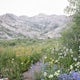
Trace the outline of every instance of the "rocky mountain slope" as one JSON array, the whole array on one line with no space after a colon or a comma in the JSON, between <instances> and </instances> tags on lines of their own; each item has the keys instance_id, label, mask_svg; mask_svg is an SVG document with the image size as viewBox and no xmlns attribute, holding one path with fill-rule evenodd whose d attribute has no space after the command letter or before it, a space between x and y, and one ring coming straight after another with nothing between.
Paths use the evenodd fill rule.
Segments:
<instances>
[{"instance_id":1,"label":"rocky mountain slope","mask_svg":"<svg viewBox=\"0 0 80 80\"><path fill-rule=\"evenodd\" d=\"M1 15L0 18L0 39L5 39L20 38L35 38L42 39L49 38L58 37L60 36L60 32L65 28L66 23L68 23L69 19L67 16L61 15L50 15L40 14L32 17L24 16L18 16L11 14L3 14L5 15Z\"/></svg>"}]
</instances>

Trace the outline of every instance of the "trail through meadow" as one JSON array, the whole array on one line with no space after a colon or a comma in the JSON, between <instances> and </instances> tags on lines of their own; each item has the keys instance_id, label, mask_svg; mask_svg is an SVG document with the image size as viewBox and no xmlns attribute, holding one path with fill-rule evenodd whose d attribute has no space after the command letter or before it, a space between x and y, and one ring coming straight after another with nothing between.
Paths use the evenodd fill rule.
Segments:
<instances>
[{"instance_id":1,"label":"trail through meadow","mask_svg":"<svg viewBox=\"0 0 80 80\"><path fill-rule=\"evenodd\" d=\"M35 73L39 73L41 69L42 63L40 62L36 62L38 63L33 64L29 70L23 73L23 76L24 80L35 80L35 75L36 77Z\"/></svg>"}]
</instances>

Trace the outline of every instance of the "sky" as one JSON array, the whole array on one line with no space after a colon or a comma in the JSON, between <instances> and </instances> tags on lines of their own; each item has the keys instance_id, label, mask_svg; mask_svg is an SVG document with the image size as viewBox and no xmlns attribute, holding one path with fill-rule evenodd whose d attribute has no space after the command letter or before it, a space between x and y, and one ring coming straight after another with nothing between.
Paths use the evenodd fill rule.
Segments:
<instances>
[{"instance_id":1,"label":"sky","mask_svg":"<svg viewBox=\"0 0 80 80\"><path fill-rule=\"evenodd\" d=\"M58 15L64 15L65 14L64 11L65 8L68 4L67 0L0 0L0 15L7 13L11 13L17 15L18 16L22 15L31 16L37 15L41 13L43 13L49 15L55 14Z\"/></svg>"}]
</instances>

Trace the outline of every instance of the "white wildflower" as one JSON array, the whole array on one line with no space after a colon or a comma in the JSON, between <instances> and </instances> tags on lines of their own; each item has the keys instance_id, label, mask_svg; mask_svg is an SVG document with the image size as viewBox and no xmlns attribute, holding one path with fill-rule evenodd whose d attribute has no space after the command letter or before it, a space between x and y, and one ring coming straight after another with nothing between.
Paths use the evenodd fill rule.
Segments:
<instances>
[{"instance_id":1,"label":"white wildflower","mask_svg":"<svg viewBox=\"0 0 80 80\"><path fill-rule=\"evenodd\" d=\"M23 65L23 62L20 63Z\"/></svg>"},{"instance_id":2,"label":"white wildflower","mask_svg":"<svg viewBox=\"0 0 80 80\"><path fill-rule=\"evenodd\" d=\"M66 54L68 53L64 52L64 57L68 55Z\"/></svg>"},{"instance_id":3,"label":"white wildflower","mask_svg":"<svg viewBox=\"0 0 80 80\"><path fill-rule=\"evenodd\" d=\"M43 76L44 75L45 78L47 76L47 72L44 72Z\"/></svg>"},{"instance_id":4,"label":"white wildflower","mask_svg":"<svg viewBox=\"0 0 80 80\"><path fill-rule=\"evenodd\" d=\"M44 59L47 59L47 56L44 56Z\"/></svg>"},{"instance_id":5,"label":"white wildflower","mask_svg":"<svg viewBox=\"0 0 80 80\"><path fill-rule=\"evenodd\" d=\"M71 64L70 67L71 71L73 68L73 66Z\"/></svg>"},{"instance_id":6,"label":"white wildflower","mask_svg":"<svg viewBox=\"0 0 80 80\"><path fill-rule=\"evenodd\" d=\"M73 55L70 56L73 57Z\"/></svg>"},{"instance_id":7,"label":"white wildflower","mask_svg":"<svg viewBox=\"0 0 80 80\"><path fill-rule=\"evenodd\" d=\"M67 47L66 52L68 52L68 48Z\"/></svg>"},{"instance_id":8,"label":"white wildflower","mask_svg":"<svg viewBox=\"0 0 80 80\"><path fill-rule=\"evenodd\" d=\"M54 76L58 76L60 74L60 70L57 70L54 74Z\"/></svg>"},{"instance_id":9,"label":"white wildflower","mask_svg":"<svg viewBox=\"0 0 80 80\"><path fill-rule=\"evenodd\" d=\"M55 71L54 76L58 76L59 74L60 73L56 72Z\"/></svg>"},{"instance_id":10,"label":"white wildflower","mask_svg":"<svg viewBox=\"0 0 80 80\"><path fill-rule=\"evenodd\" d=\"M14 58L12 58L12 61L14 61Z\"/></svg>"},{"instance_id":11,"label":"white wildflower","mask_svg":"<svg viewBox=\"0 0 80 80\"><path fill-rule=\"evenodd\" d=\"M59 73L60 73L60 70L56 71Z\"/></svg>"},{"instance_id":12,"label":"white wildflower","mask_svg":"<svg viewBox=\"0 0 80 80\"><path fill-rule=\"evenodd\" d=\"M80 62L78 62L74 65L77 66L79 66L80 64Z\"/></svg>"},{"instance_id":13,"label":"white wildflower","mask_svg":"<svg viewBox=\"0 0 80 80\"><path fill-rule=\"evenodd\" d=\"M64 54L62 53L57 54L60 56L61 56Z\"/></svg>"},{"instance_id":14,"label":"white wildflower","mask_svg":"<svg viewBox=\"0 0 80 80\"><path fill-rule=\"evenodd\" d=\"M79 65L76 67L79 68Z\"/></svg>"},{"instance_id":15,"label":"white wildflower","mask_svg":"<svg viewBox=\"0 0 80 80\"><path fill-rule=\"evenodd\" d=\"M80 50L80 45L79 48Z\"/></svg>"},{"instance_id":16,"label":"white wildflower","mask_svg":"<svg viewBox=\"0 0 80 80\"><path fill-rule=\"evenodd\" d=\"M80 58L80 55L77 57Z\"/></svg>"},{"instance_id":17,"label":"white wildflower","mask_svg":"<svg viewBox=\"0 0 80 80\"><path fill-rule=\"evenodd\" d=\"M49 78L53 78L53 74L51 74L50 73Z\"/></svg>"},{"instance_id":18,"label":"white wildflower","mask_svg":"<svg viewBox=\"0 0 80 80\"><path fill-rule=\"evenodd\" d=\"M78 51L80 52L80 48Z\"/></svg>"},{"instance_id":19,"label":"white wildflower","mask_svg":"<svg viewBox=\"0 0 80 80\"><path fill-rule=\"evenodd\" d=\"M58 63L58 60L55 60L55 63Z\"/></svg>"},{"instance_id":20,"label":"white wildflower","mask_svg":"<svg viewBox=\"0 0 80 80\"><path fill-rule=\"evenodd\" d=\"M77 58L74 57L73 60L76 61L77 61Z\"/></svg>"},{"instance_id":21,"label":"white wildflower","mask_svg":"<svg viewBox=\"0 0 80 80\"><path fill-rule=\"evenodd\" d=\"M75 70L76 71L78 71L77 67Z\"/></svg>"},{"instance_id":22,"label":"white wildflower","mask_svg":"<svg viewBox=\"0 0 80 80\"><path fill-rule=\"evenodd\" d=\"M73 53L72 49L70 49L70 53Z\"/></svg>"}]
</instances>

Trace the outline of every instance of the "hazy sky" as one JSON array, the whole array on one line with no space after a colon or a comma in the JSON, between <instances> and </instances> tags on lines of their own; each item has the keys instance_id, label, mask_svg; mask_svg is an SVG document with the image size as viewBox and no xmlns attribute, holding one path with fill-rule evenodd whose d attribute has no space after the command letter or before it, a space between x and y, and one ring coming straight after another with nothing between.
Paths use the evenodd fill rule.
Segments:
<instances>
[{"instance_id":1,"label":"hazy sky","mask_svg":"<svg viewBox=\"0 0 80 80\"><path fill-rule=\"evenodd\" d=\"M24 15L31 16L36 15L40 13L49 14L47 15L54 14L58 14L59 15L64 14L64 9L67 5L68 4L67 0L0 0L0 15L7 13L12 13L18 15Z\"/></svg>"}]
</instances>

